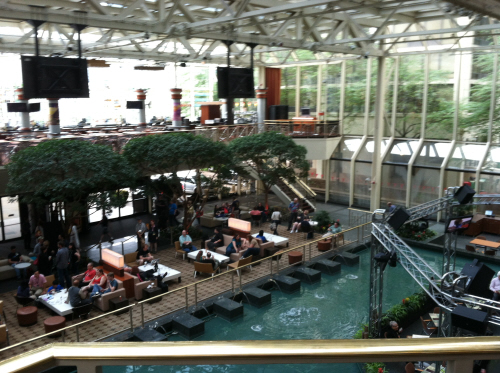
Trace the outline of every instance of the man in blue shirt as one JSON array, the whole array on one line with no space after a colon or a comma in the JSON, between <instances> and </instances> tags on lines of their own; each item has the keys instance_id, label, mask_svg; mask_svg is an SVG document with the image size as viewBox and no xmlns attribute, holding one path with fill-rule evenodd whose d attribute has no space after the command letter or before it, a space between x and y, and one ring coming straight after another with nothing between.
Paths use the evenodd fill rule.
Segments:
<instances>
[{"instance_id":1,"label":"man in blue shirt","mask_svg":"<svg viewBox=\"0 0 500 373\"><path fill-rule=\"evenodd\" d=\"M178 223L176 217L176 213L178 208L175 202L175 199L172 199L170 204L169 207L169 223L171 227L174 227L178 225Z\"/></svg>"},{"instance_id":2,"label":"man in blue shirt","mask_svg":"<svg viewBox=\"0 0 500 373\"><path fill-rule=\"evenodd\" d=\"M192 244L192 238L188 235L186 230L182 230L182 234L179 238L181 249L187 253L195 251L199 250L194 246Z\"/></svg>"},{"instance_id":3,"label":"man in blue shirt","mask_svg":"<svg viewBox=\"0 0 500 373\"><path fill-rule=\"evenodd\" d=\"M289 205L290 216L288 230L290 230L292 226L292 224L296 221L298 214L299 205L298 198L294 198L294 199Z\"/></svg>"}]
</instances>

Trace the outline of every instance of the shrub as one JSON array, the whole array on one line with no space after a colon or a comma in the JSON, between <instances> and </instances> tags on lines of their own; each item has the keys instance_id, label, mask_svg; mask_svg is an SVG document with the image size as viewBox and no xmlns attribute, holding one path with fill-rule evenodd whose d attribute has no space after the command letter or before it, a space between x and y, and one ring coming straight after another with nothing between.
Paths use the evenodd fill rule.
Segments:
<instances>
[{"instance_id":1,"label":"shrub","mask_svg":"<svg viewBox=\"0 0 500 373\"><path fill-rule=\"evenodd\" d=\"M331 219L327 211L319 211L318 212L314 214L314 220L318 222L318 224L316 227L316 231L320 233L325 233L331 223Z\"/></svg>"},{"instance_id":2,"label":"shrub","mask_svg":"<svg viewBox=\"0 0 500 373\"><path fill-rule=\"evenodd\" d=\"M411 239L417 241L423 241L435 236L437 232L435 232L430 229L420 227L421 223L417 221L403 225L398 231L397 229L396 233L399 237L404 238Z\"/></svg>"}]
</instances>

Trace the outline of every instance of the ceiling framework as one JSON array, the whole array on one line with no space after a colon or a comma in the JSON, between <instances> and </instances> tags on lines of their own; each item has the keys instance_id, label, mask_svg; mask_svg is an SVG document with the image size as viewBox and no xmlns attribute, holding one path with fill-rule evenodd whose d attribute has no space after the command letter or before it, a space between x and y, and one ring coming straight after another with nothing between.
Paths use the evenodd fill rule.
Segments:
<instances>
[{"instance_id":1,"label":"ceiling framework","mask_svg":"<svg viewBox=\"0 0 500 373\"><path fill-rule=\"evenodd\" d=\"M342 59L423 53L480 50L495 50L496 44L476 46L473 41L476 34L495 35L500 34L500 0L449 0L445 2L436 0L174 0L0 0L0 52L34 54L34 31L27 20L44 21L38 32L41 54L50 55L55 53L71 56L77 54L75 29L70 25L78 24L88 26L82 32L82 48L84 57L121 58L145 60L159 63L172 62L191 62L226 63L226 48L222 41L229 40L235 42L230 50L233 65L248 65L250 52L246 44L255 44L255 64L267 66L329 62ZM302 49L311 53L300 53Z\"/></svg>"}]
</instances>

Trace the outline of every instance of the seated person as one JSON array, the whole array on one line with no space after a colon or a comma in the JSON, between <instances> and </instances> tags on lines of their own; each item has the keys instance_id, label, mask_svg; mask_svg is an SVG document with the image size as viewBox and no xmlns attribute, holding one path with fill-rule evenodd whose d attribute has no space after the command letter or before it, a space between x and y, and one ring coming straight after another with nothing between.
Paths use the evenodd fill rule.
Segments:
<instances>
[{"instance_id":1,"label":"seated person","mask_svg":"<svg viewBox=\"0 0 500 373\"><path fill-rule=\"evenodd\" d=\"M47 289L47 293L52 294L53 294L60 291L64 289L60 284L58 280L54 280L52 286Z\"/></svg>"},{"instance_id":2,"label":"seated person","mask_svg":"<svg viewBox=\"0 0 500 373\"><path fill-rule=\"evenodd\" d=\"M207 248L212 251L215 251L216 248L224 245L223 238L223 237L219 229L220 228L215 228L214 231L214 235L207 244Z\"/></svg>"},{"instance_id":3,"label":"seated person","mask_svg":"<svg viewBox=\"0 0 500 373\"><path fill-rule=\"evenodd\" d=\"M18 280L21 280L23 274L23 277L27 277L27 275L26 268L22 269L16 268L16 265L23 262L21 255L21 254L16 251L16 246L11 246L11 251L8 255L8 262L11 267L15 269L16 275ZM22 270L22 274L21 276L21 272Z\"/></svg>"},{"instance_id":4,"label":"seated person","mask_svg":"<svg viewBox=\"0 0 500 373\"><path fill-rule=\"evenodd\" d=\"M92 292L92 296L100 296L107 293L115 291L118 287L118 283L115 279L114 274L113 272L109 272L106 276L107 279L105 288L101 287L102 286L98 284L94 285Z\"/></svg>"},{"instance_id":5,"label":"seated person","mask_svg":"<svg viewBox=\"0 0 500 373\"><path fill-rule=\"evenodd\" d=\"M297 218L296 222L293 224L291 233L297 232L300 230L298 229L302 227L305 225L310 225L310 218L308 210L304 210Z\"/></svg>"},{"instance_id":6,"label":"seated person","mask_svg":"<svg viewBox=\"0 0 500 373\"><path fill-rule=\"evenodd\" d=\"M200 250L197 254L196 258L195 259L196 262L201 262L202 260L203 254L203 250Z\"/></svg>"},{"instance_id":7,"label":"seated person","mask_svg":"<svg viewBox=\"0 0 500 373\"><path fill-rule=\"evenodd\" d=\"M68 303L73 307L77 307L92 303L94 299L95 298L82 299L80 295L79 281L76 278L73 282L73 286L71 286L68 290L68 295L67 299L64 303Z\"/></svg>"},{"instance_id":8,"label":"seated person","mask_svg":"<svg viewBox=\"0 0 500 373\"><path fill-rule=\"evenodd\" d=\"M260 245L257 239L249 235L248 237L248 241L250 242L249 246L245 252L242 257L244 259L250 256L254 256L255 257L260 256ZM265 237L263 237L263 233L262 229L259 233L265 240ZM257 238L261 238L258 235Z\"/></svg>"},{"instance_id":9,"label":"seated person","mask_svg":"<svg viewBox=\"0 0 500 373\"><path fill-rule=\"evenodd\" d=\"M332 237L333 239L334 246L337 246L337 240L338 234L342 232L342 229L340 225L340 223L338 220L335 222L333 227L331 226L327 229L327 233L322 236L326 239L325 240L329 237Z\"/></svg>"},{"instance_id":10,"label":"seated person","mask_svg":"<svg viewBox=\"0 0 500 373\"><path fill-rule=\"evenodd\" d=\"M233 238L230 244L226 247L226 251L225 255L229 258L232 253L237 253L241 251L242 249L242 241L238 233Z\"/></svg>"},{"instance_id":11,"label":"seated person","mask_svg":"<svg viewBox=\"0 0 500 373\"><path fill-rule=\"evenodd\" d=\"M96 274L96 270L95 270L92 262L89 262L87 266L87 270L83 273L75 276L71 279L74 281L75 279L79 280L79 287L82 287L89 284L95 276Z\"/></svg>"},{"instance_id":12,"label":"seated person","mask_svg":"<svg viewBox=\"0 0 500 373\"><path fill-rule=\"evenodd\" d=\"M46 281L45 276L38 271L37 271L30 277L29 281L30 295L35 296L35 298L39 297L43 292L45 285Z\"/></svg>"},{"instance_id":13,"label":"seated person","mask_svg":"<svg viewBox=\"0 0 500 373\"><path fill-rule=\"evenodd\" d=\"M220 265L219 261L213 258L211 252L207 251L206 256L201 256L199 262L204 263L208 263L212 264L213 271L214 270L216 270L219 266ZM203 252L201 251L200 251L201 253Z\"/></svg>"},{"instance_id":14,"label":"seated person","mask_svg":"<svg viewBox=\"0 0 500 373\"><path fill-rule=\"evenodd\" d=\"M195 251L199 250L192 244L192 238L188 235L186 230L183 230L181 235L179 238L181 249L187 253Z\"/></svg>"},{"instance_id":15,"label":"seated person","mask_svg":"<svg viewBox=\"0 0 500 373\"><path fill-rule=\"evenodd\" d=\"M149 250L149 246L146 244L144 244L141 249L137 251L136 261L139 266L141 266L146 263L151 262L154 258L151 254Z\"/></svg>"},{"instance_id":16,"label":"seated person","mask_svg":"<svg viewBox=\"0 0 500 373\"><path fill-rule=\"evenodd\" d=\"M262 242L263 243L267 243L268 241L265 236L263 230L260 230L258 235L255 237L261 240Z\"/></svg>"},{"instance_id":17,"label":"seated person","mask_svg":"<svg viewBox=\"0 0 500 373\"><path fill-rule=\"evenodd\" d=\"M18 287L16 296L23 298L30 298L34 299L37 298L33 295L34 296L30 296L30 291L29 284L27 280L22 280L24 281L21 281L19 286Z\"/></svg>"},{"instance_id":18,"label":"seated person","mask_svg":"<svg viewBox=\"0 0 500 373\"><path fill-rule=\"evenodd\" d=\"M389 329L384 333L384 337L387 338L400 338L400 333L401 333L403 329L401 328L399 328L398 323L395 321L390 321L389 325Z\"/></svg>"},{"instance_id":19,"label":"seated person","mask_svg":"<svg viewBox=\"0 0 500 373\"><path fill-rule=\"evenodd\" d=\"M82 293L86 291L89 292L93 291L94 285L99 285L103 288L105 288L106 287L107 279L102 269L97 269L95 277L92 280L88 285L81 288Z\"/></svg>"}]
</instances>

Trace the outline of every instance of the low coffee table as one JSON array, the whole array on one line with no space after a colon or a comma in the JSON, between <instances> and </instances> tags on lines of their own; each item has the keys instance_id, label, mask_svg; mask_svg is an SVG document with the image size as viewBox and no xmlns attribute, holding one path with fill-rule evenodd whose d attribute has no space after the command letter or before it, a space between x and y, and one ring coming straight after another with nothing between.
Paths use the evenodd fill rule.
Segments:
<instances>
[{"instance_id":1,"label":"low coffee table","mask_svg":"<svg viewBox=\"0 0 500 373\"><path fill-rule=\"evenodd\" d=\"M127 298L123 297L115 297L117 298L110 299L109 302L110 307L110 311L113 311L118 309L123 308L129 305L129 301ZM113 314L118 315L125 313L128 310L124 310Z\"/></svg>"},{"instance_id":2,"label":"low coffee table","mask_svg":"<svg viewBox=\"0 0 500 373\"><path fill-rule=\"evenodd\" d=\"M158 272L153 273L155 276L160 275L167 275L163 278L162 282L166 282L171 280L178 279L179 284L181 281L181 272L161 264L158 264ZM155 266L149 263L138 267L140 271L145 272L155 268Z\"/></svg>"},{"instance_id":3,"label":"low coffee table","mask_svg":"<svg viewBox=\"0 0 500 373\"><path fill-rule=\"evenodd\" d=\"M280 237L282 236L275 235L268 233L264 233L264 237L268 240L266 241L270 241L274 242L275 246L284 246L288 247L289 243L289 239L285 237ZM256 233L252 235L252 237L256 237L258 234Z\"/></svg>"},{"instance_id":4,"label":"low coffee table","mask_svg":"<svg viewBox=\"0 0 500 373\"><path fill-rule=\"evenodd\" d=\"M143 289L143 299L148 299L162 294L162 292L161 288L157 287L153 287L151 288L147 288ZM148 303L153 303L158 302L162 300L162 296L158 298L147 302Z\"/></svg>"},{"instance_id":5,"label":"low coffee table","mask_svg":"<svg viewBox=\"0 0 500 373\"><path fill-rule=\"evenodd\" d=\"M41 303L56 313L61 316L65 316L71 314L73 307L68 303L64 303L67 299L68 295L66 289L61 291L54 294L45 294L40 296L39 299Z\"/></svg>"},{"instance_id":6,"label":"low coffee table","mask_svg":"<svg viewBox=\"0 0 500 373\"><path fill-rule=\"evenodd\" d=\"M230 259L230 258L224 255L220 254L210 251L212 257L217 260L221 263L227 263ZM199 250L192 252L188 253L188 258L191 259L195 260L197 255L200 250ZM203 249L203 254L205 257L207 253L207 249Z\"/></svg>"}]
</instances>

